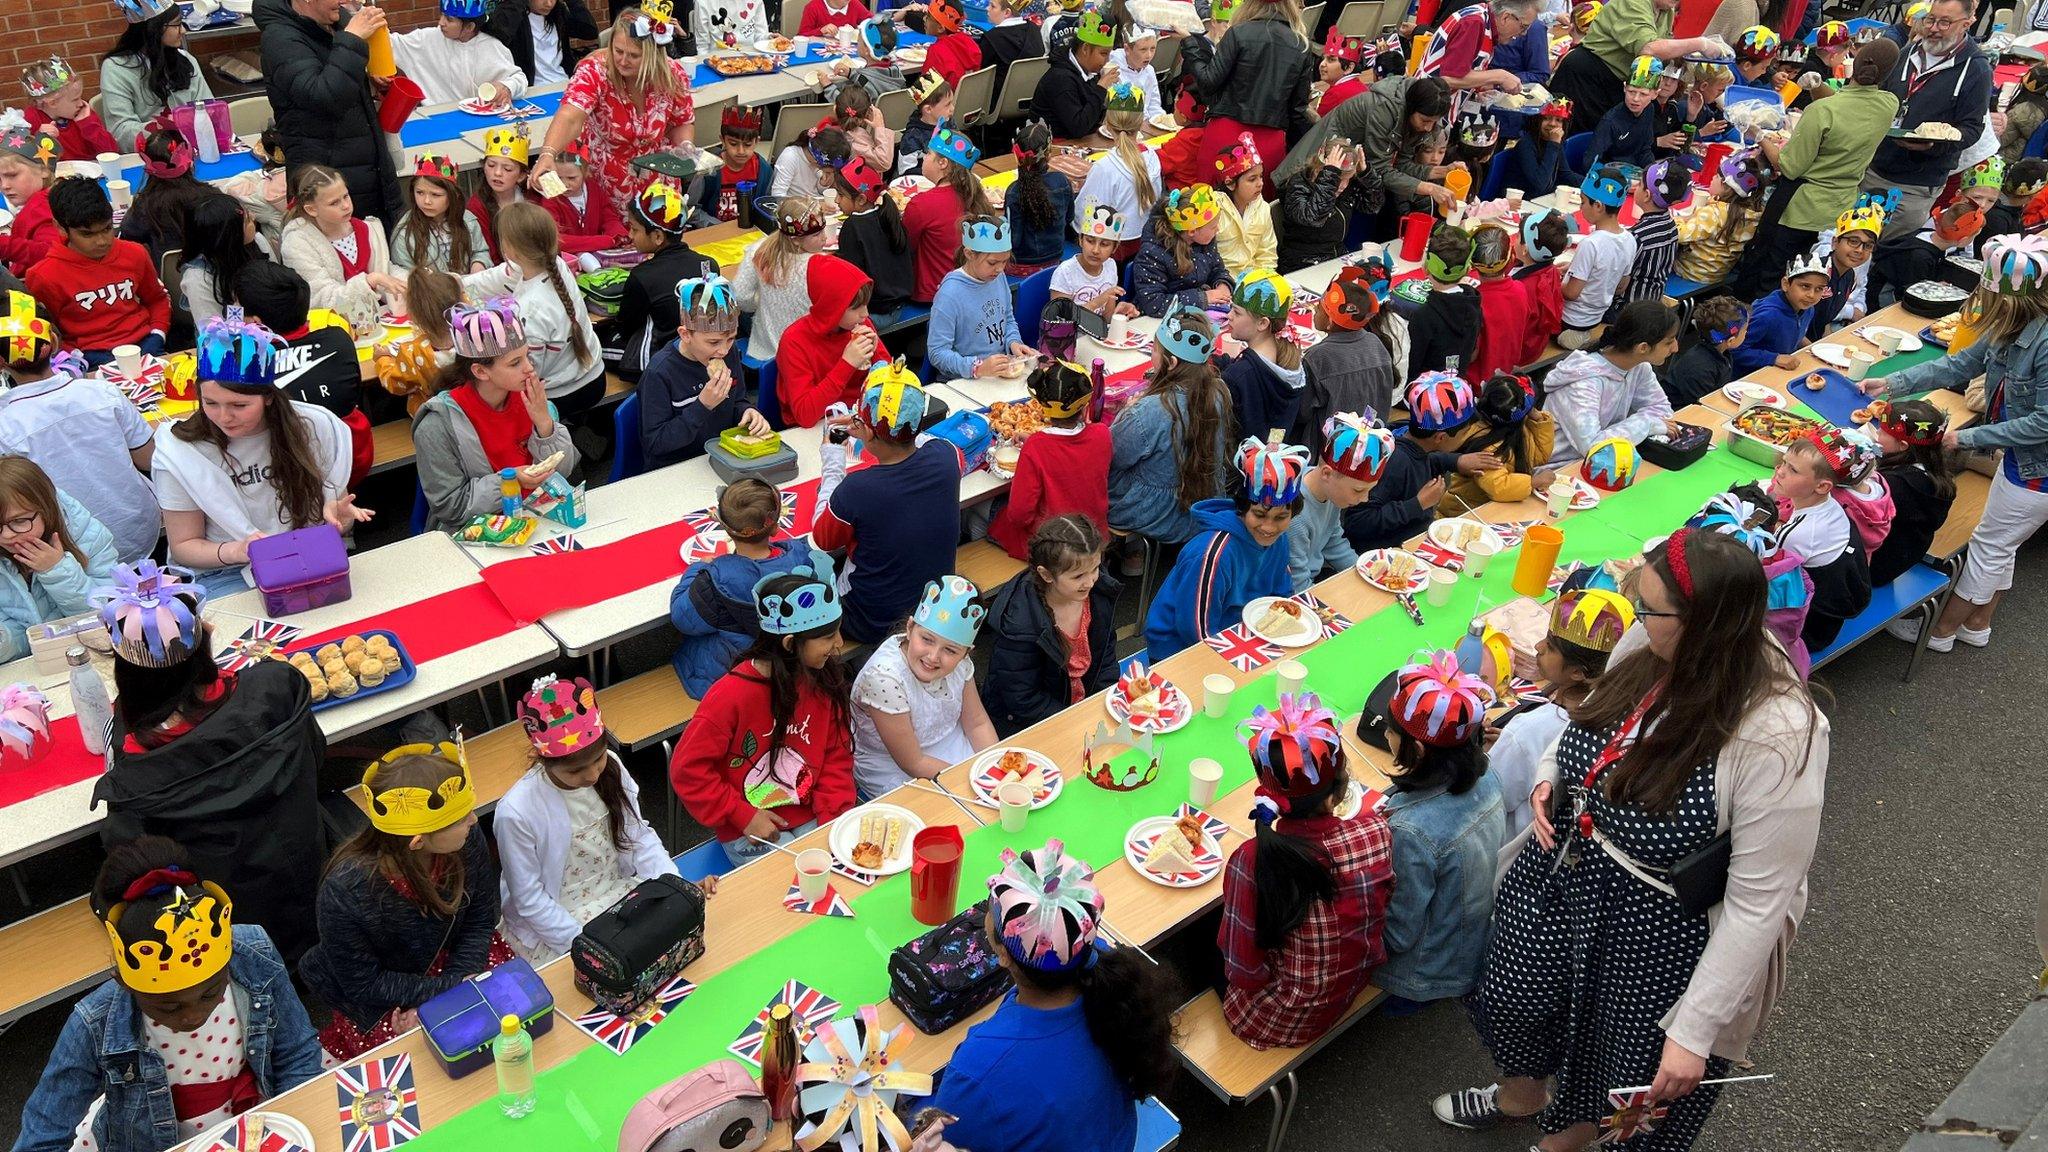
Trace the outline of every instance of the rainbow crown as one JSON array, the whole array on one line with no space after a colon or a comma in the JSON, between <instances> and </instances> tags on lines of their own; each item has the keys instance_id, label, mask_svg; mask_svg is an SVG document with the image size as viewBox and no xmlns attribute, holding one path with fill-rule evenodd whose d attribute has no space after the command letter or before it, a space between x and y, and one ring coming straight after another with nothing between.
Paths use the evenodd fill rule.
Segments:
<instances>
[{"instance_id":1,"label":"rainbow crown","mask_svg":"<svg viewBox=\"0 0 2048 1152\"><path fill-rule=\"evenodd\" d=\"M918 428L922 423L929 399L916 374L907 368L901 358L893 363L878 364L870 370L858 407L860 418L875 429L891 433Z\"/></svg>"},{"instance_id":2,"label":"rainbow crown","mask_svg":"<svg viewBox=\"0 0 2048 1152\"><path fill-rule=\"evenodd\" d=\"M688 210L686 198L683 192L665 181L657 180L641 191L631 204L635 216L648 228L674 235L683 232Z\"/></svg>"},{"instance_id":3,"label":"rainbow crown","mask_svg":"<svg viewBox=\"0 0 2048 1152\"><path fill-rule=\"evenodd\" d=\"M131 24L145 23L175 8L174 0L115 0L116 6L126 21Z\"/></svg>"},{"instance_id":4,"label":"rainbow crown","mask_svg":"<svg viewBox=\"0 0 2048 1152\"><path fill-rule=\"evenodd\" d=\"M0 688L0 764L19 766L38 760L49 750L50 741L47 697L33 685L17 683Z\"/></svg>"},{"instance_id":5,"label":"rainbow crown","mask_svg":"<svg viewBox=\"0 0 2048 1152\"><path fill-rule=\"evenodd\" d=\"M1615 492L1632 485L1637 473L1637 455L1635 445L1624 437L1609 437L1595 443L1588 452L1582 471L1583 478L1591 486L1603 492Z\"/></svg>"},{"instance_id":6,"label":"rainbow crown","mask_svg":"<svg viewBox=\"0 0 2048 1152\"><path fill-rule=\"evenodd\" d=\"M1125 219L1115 206L1091 199L1083 205L1081 222L1077 230L1080 236L1108 239L1120 242L1123 238Z\"/></svg>"},{"instance_id":7,"label":"rainbow crown","mask_svg":"<svg viewBox=\"0 0 2048 1152\"><path fill-rule=\"evenodd\" d=\"M487 16L489 8L488 0L441 0L440 9L443 14L451 18L474 22L481 21Z\"/></svg>"},{"instance_id":8,"label":"rainbow crown","mask_svg":"<svg viewBox=\"0 0 2048 1152\"><path fill-rule=\"evenodd\" d=\"M1238 727L1261 785L1281 797L1307 796L1322 789L1341 763L1342 743L1335 714L1313 693L1280 693L1275 710L1261 705Z\"/></svg>"},{"instance_id":9,"label":"rainbow crown","mask_svg":"<svg viewBox=\"0 0 2048 1152\"><path fill-rule=\"evenodd\" d=\"M220 318L206 322L197 339L198 378L241 389L266 389L276 386L274 356L284 343L262 324L245 319L241 306L229 305Z\"/></svg>"},{"instance_id":10,"label":"rainbow crown","mask_svg":"<svg viewBox=\"0 0 2048 1152\"><path fill-rule=\"evenodd\" d=\"M497 157L511 160L522 166L529 165L529 142L527 126L523 124L493 127L486 130L483 139L483 154L487 157Z\"/></svg>"},{"instance_id":11,"label":"rainbow crown","mask_svg":"<svg viewBox=\"0 0 2048 1152\"><path fill-rule=\"evenodd\" d=\"M1476 415L1476 400L1468 383L1454 373L1440 369L1423 373L1408 385L1405 394L1411 427L1421 432L1430 433L1452 430L1469 423Z\"/></svg>"},{"instance_id":12,"label":"rainbow crown","mask_svg":"<svg viewBox=\"0 0 2048 1152\"><path fill-rule=\"evenodd\" d=\"M964 218L961 224L962 247L965 251L985 254L1010 252L1012 248L1011 235L1006 217L986 216Z\"/></svg>"},{"instance_id":13,"label":"rainbow crown","mask_svg":"<svg viewBox=\"0 0 2048 1152\"><path fill-rule=\"evenodd\" d=\"M465 748L460 740L409 744L392 749L366 770L362 783L364 793L369 797L368 814L371 824L379 830L395 836L429 835L452 826L474 811L476 800ZM443 781L435 790L410 785L380 789L378 783L384 769L401 759L413 756L423 756L442 760L458 769L457 774Z\"/></svg>"},{"instance_id":14,"label":"rainbow crown","mask_svg":"<svg viewBox=\"0 0 2048 1152\"><path fill-rule=\"evenodd\" d=\"M1126 82L1120 82L1111 88L1106 97L1106 112L1141 112L1144 105L1143 93L1133 84Z\"/></svg>"},{"instance_id":15,"label":"rainbow crown","mask_svg":"<svg viewBox=\"0 0 2048 1152\"><path fill-rule=\"evenodd\" d=\"M208 596L204 588L192 580L193 573L179 566L159 567L153 560L143 559L132 565L118 565L113 569L111 586L92 592L88 601L99 609L100 620L112 637L117 656L140 667L169 667L183 662L195 648L204 626L199 613Z\"/></svg>"},{"instance_id":16,"label":"rainbow crown","mask_svg":"<svg viewBox=\"0 0 2048 1152\"><path fill-rule=\"evenodd\" d=\"M1163 202L1163 212L1170 225L1177 231L1186 232L1196 230L1216 220L1221 212L1213 190L1210 185L1198 183L1187 187L1171 190Z\"/></svg>"},{"instance_id":17,"label":"rainbow crown","mask_svg":"<svg viewBox=\"0 0 2048 1152\"><path fill-rule=\"evenodd\" d=\"M1983 282L2000 295L2017 296L2031 296L2041 291L2048 282L2048 237L2034 234L1998 236L1987 239L1983 249Z\"/></svg>"},{"instance_id":18,"label":"rainbow crown","mask_svg":"<svg viewBox=\"0 0 2048 1152\"><path fill-rule=\"evenodd\" d=\"M483 360L492 360L527 343L516 299L507 295L491 298L477 305L458 304L448 310L446 317L455 353L461 357Z\"/></svg>"},{"instance_id":19,"label":"rainbow crown","mask_svg":"<svg viewBox=\"0 0 2048 1152\"><path fill-rule=\"evenodd\" d=\"M1073 34L1076 41L1104 48L1114 48L1117 42L1118 32L1116 24L1099 11L1091 10L1081 13Z\"/></svg>"},{"instance_id":20,"label":"rainbow crown","mask_svg":"<svg viewBox=\"0 0 2048 1152\"><path fill-rule=\"evenodd\" d=\"M424 177L452 184L459 182L459 168L450 157L436 152L422 152L418 157L414 173L415 178Z\"/></svg>"},{"instance_id":21,"label":"rainbow crown","mask_svg":"<svg viewBox=\"0 0 2048 1152\"><path fill-rule=\"evenodd\" d=\"M1238 466L1245 480L1247 496L1253 503L1269 507L1285 507L1300 498L1303 479L1311 463L1306 447L1247 438L1238 447Z\"/></svg>"},{"instance_id":22,"label":"rainbow crown","mask_svg":"<svg viewBox=\"0 0 2048 1152\"><path fill-rule=\"evenodd\" d=\"M581 677L565 682L552 674L535 680L518 704L517 715L536 753L545 760L578 754L588 747L605 743L605 727L591 681Z\"/></svg>"},{"instance_id":23,"label":"rainbow crown","mask_svg":"<svg viewBox=\"0 0 2048 1152\"><path fill-rule=\"evenodd\" d=\"M974 583L957 574L948 574L927 584L911 618L914 623L948 641L971 649L987 610L979 603L980 591Z\"/></svg>"},{"instance_id":24,"label":"rainbow crown","mask_svg":"<svg viewBox=\"0 0 2048 1152\"><path fill-rule=\"evenodd\" d=\"M1597 652L1610 653L1634 622L1635 616L1629 601L1617 592L1595 589L1572 589L1561 592L1552 606L1549 629L1551 635L1568 643Z\"/></svg>"},{"instance_id":25,"label":"rainbow crown","mask_svg":"<svg viewBox=\"0 0 2048 1152\"><path fill-rule=\"evenodd\" d=\"M22 72L22 80L28 95L33 99L39 99L53 94L65 87L75 78L75 71L60 57L53 55L49 58L26 65Z\"/></svg>"},{"instance_id":26,"label":"rainbow crown","mask_svg":"<svg viewBox=\"0 0 2048 1152\"><path fill-rule=\"evenodd\" d=\"M807 562L787 571L763 577L753 588L757 618L763 632L772 635L795 635L833 624L841 618L842 610L835 581L834 567L830 555L812 549ZM803 582L788 592L770 592L767 586L785 575L798 577Z\"/></svg>"},{"instance_id":27,"label":"rainbow crown","mask_svg":"<svg viewBox=\"0 0 2048 1152\"><path fill-rule=\"evenodd\" d=\"M929 148L940 156L962 167L971 169L981 159L981 150L963 133L947 125L938 128L931 139Z\"/></svg>"},{"instance_id":28,"label":"rainbow crown","mask_svg":"<svg viewBox=\"0 0 2048 1152\"><path fill-rule=\"evenodd\" d=\"M1375 484L1384 473L1395 451L1395 441L1391 432L1376 422L1369 411L1362 415L1340 412L1330 417L1323 426L1324 442L1322 462L1341 474L1358 481Z\"/></svg>"},{"instance_id":29,"label":"rainbow crown","mask_svg":"<svg viewBox=\"0 0 2048 1152\"><path fill-rule=\"evenodd\" d=\"M1626 81L1628 87L1653 89L1659 86L1664 74L1663 62L1654 57L1647 55L1640 55L1635 58Z\"/></svg>"},{"instance_id":30,"label":"rainbow crown","mask_svg":"<svg viewBox=\"0 0 2048 1152\"><path fill-rule=\"evenodd\" d=\"M1886 209L1875 203L1857 205L1843 212L1837 219L1835 229L1838 237L1852 231L1865 231L1875 236L1881 234L1887 219Z\"/></svg>"},{"instance_id":31,"label":"rainbow crown","mask_svg":"<svg viewBox=\"0 0 2048 1152\"><path fill-rule=\"evenodd\" d=\"M1091 868L1082 860L1066 855L1061 840L1051 839L1044 846L1021 855L1006 847L1001 856L1002 870L987 881L997 935L1014 960L1039 971L1056 972L1084 966L1090 959L1105 904Z\"/></svg>"},{"instance_id":32,"label":"rainbow crown","mask_svg":"<svg viewBox=\"0 0 2048 1152\"><path fill-rule=\"evenodd\" d=\"M154 870L127 888L126 898L105 912L104 924L112 949L117 977L124 988L145 994L179 993L205 983L226 968L232 955L232 902L220 887L209 881L200 881L183 867ZM124 939L119 928L130 902L153 894L171 896L150 926L150 936L132 940Z\"/></svg>"},{"instance_id":33,"label":"rainbow crown","mask_svg":"<svg viewBox=\"0 0 2048 1152\"><path fill-rule=\"evenodd\" d=\"M1790 279L1806 275L1815 275L1828 276L1830 272L1830 260L1825 254L1810 252L1797 256L1786 264L1784 277Z\"/></svg>"},{"instance_id":34,"label":"rainbow crown","mask_svg":"<svg viewBox=\"0 0 2048 1152\"><path fill-rule=\"evenodd\" d=\"M1776 54L1780 44L1780 38L1776 32L1762 25L1755 25L1744 30L1739 36L1734 46L1737 58L1745 62L1754 63L1770 59Z\"/></svg>"},{"instance_id":35,"label":"rainbow crown","mask_svg":"<svg viewBox=\"0 0 2048 1152\"><path fill-rule=\"evenodd\" d=\"M714 272L705 277L684 280L678 283L675 290L682 325L694 331L721 333L737 331L739 316L731 285L723 276Z\"/></svg>"},{"instance_id":36,"label":"rainbow crown","mask_svg":"<svg viewBox=\"0 0 2048 1152\"><path fill-rule=\"evenodd\" d=\"M1214 332L1194 327L1190 320L1199 320L1206 326L1207 318L1205 311L1189 305L1184 301L1175 300L1158 327L1156 339L1169 353L1186 362L1197 364L1207 364L1214 349Z\"/></svg>"},{"instance_id":37,"label":"rainbow crown","mask_svg":"<svg viewBox=\"0 0 2048 1152\"><path fill-rule=\"evenodd\" d=\"M1293 295L1290 283L1271 270L1251 269L1240 276L1233 290L1232 303L1257 316L1276 321L1284 320L1289 312Z\"/></svg>"},{"instance_id":38,"label":"rainbow crown","mask_svg":"<svg viewBox=\"0 0 2048 1152\"><path fill-rule=\"evenodd\" d=\"M35 298L26 292L10 290L5 294L5 312L0 314L0 350L6 363L16 365L26 365L46 360L56 349L56 333L53 325L43 315Z\"/></svg>"}]
</instances>

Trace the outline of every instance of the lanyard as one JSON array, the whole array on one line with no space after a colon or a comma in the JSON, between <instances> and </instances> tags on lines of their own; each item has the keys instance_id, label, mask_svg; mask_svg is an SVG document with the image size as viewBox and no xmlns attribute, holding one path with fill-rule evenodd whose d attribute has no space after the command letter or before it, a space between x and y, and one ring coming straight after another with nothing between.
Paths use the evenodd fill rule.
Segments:
<instances>
[{"instance_id":1,"label":"lanyard","mask_svg":"<svg viewBox=\"0 0 2048 1152\"><path fill-rule=\"evenodd\" d=\"M1582 794L1577 815L1578 834L1590 840L1593 836L1594 824L1590 809L1590 795L1598 777L1626 754L1626 743L1632 740L1647 712L1656 703L1661 691L1661 685L1652 689L1616 730L1584 776Z\"/></svg>"},{"instance_id":2,"label":"lanyard","mask_svg":"<svg viewBox=\"0 0 2048 1152\"><path fill-rule=\"evenodd\" d=\"M1908 55L1906 85L1909 102L1933 75L1943 70L1954 59L1955 51L1939 57L1930 57L1925 68L1916 67L1914 60L1920 53L1916 50Z\"/></svg>"}]
</instances>

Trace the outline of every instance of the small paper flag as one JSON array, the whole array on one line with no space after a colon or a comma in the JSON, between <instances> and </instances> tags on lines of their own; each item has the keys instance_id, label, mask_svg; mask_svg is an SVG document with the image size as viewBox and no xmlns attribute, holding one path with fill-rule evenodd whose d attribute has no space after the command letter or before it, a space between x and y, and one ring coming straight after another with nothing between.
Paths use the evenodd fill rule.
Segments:
<instances>
[{"instance_id":1,"label":"small paper flag","mask_svg":"<svg viewBox=\"0 0 2048 1152\"><path fill-rule=\"evenodd\" d=\"M1204 642L1239 671L1250 673L1279 657L1281 651L1279 647L1255 635L1241 622L1218 633L1204 637Z\"/></svg>"},{"instance_id":2,"label":"small paper flag","mask_svg":"<svg viewBox=\"0 0 2048 1152\"><path fill-rule=\"evenodd\" d=\"M696 985L680 974L665 984L641 1010L629 1016L619 1016L599 1009L573 1018L576 1025L599 1043L619 1054L623 1055L668 1015L679 1004L696 990Z\"/></svg>"},{"instance_id":3,"label":"small paper flag","mask_svg":"<svg viewBox=\"0 0 2048 1152\"><path fill-rule=\"evenodd\" d=\"M733 1054L757 1066L770 1013L775 1005L786 1003L791 1005L799 1047L806 1043L815 1027L836 1015L841 1006L839 1002L797 980L790 980L760 1011L728 1048Z\"/></svg>"},{"instance_id":4,"label":"small paper flag","mask_svg":"<svg viewBox=\"0 0 2048 1152\"><path fill-rule=\"evenodd\" d=\"M1605 1144L1618 1144L1626 1142L1639 1135L1655 1132L1654 1123L1663 1121L1668 1111L1668 1106L1660 1102L1652 1102L1650 1089L1610 1091L1609 1100L1614 1111L1600 1121L1602 1132L1599 1142Z\"/></svg>"},{"instance_id":5,"label":"small paper flag","mask_svg":"<svg viewBox=\"0 0 2048 1152\"><path fill-rule=\"evenodd\" d=\"M344 1152L388 1152L421 1133L419 1102L410 1055L400 1054L340 1068L334 1072Z\"/></svg>"},{"instance_id":6,"label":"small paper flag","mask_svg":"<svg viewBox=\"0 0 2048 1152\"><path fill-rule=\"evenodd\" d=\"M799 884L792 882L783 900L784 907L793 912L826 916L852 918L855 914L848 901L840 894L835 886L828 885L825 896L815 903L807 903L803 900Z\"/></svg>"},{"instance_id":7,"label":"small paper flag","mask_svg":"<svg viewBox=\"0 0 2048 1152\"><path fill-rule=\"evenodd\" d=\"M302 634L302 628L270 620L259 620L216 655L216 661L223 671L234 672L262 660L274 657Z\"/></svg>"},{"instance_id":8,"label":"small paper flag","mask_svg":"<svg viewBox=\"0 0 2048 1152\"><path fill-rule=\"evenodd\" d=\"M584 546L574 534L565 532L533 543L529 546L533 554L542 556L584 550Z\"/></svg>"}]
</instances>

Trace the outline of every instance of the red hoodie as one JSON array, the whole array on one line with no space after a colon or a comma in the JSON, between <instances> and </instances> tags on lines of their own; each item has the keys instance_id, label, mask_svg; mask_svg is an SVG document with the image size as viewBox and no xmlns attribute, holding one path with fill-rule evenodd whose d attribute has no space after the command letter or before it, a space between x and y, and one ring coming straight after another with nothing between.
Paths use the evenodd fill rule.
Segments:
<instances>
[{"instance_id":1,"label":"red hoodie","mask_svg":"<svg viewBox=\"0 0 2048 1152\"><path fill-rule=\"evenodd\" d=\"M964 75L979 68L982 62L980 45L966 32L955 32L940 36L928 49L926 68L944 78L948 84L957 89Z\"/></svg>"},{"instance_id":2,"label":"red hoodie","mask_svg":"<svg viewBox=\"0 0 2048 1152\"><path fill-rule=\"evenodd\" d=\"M79 117L61 124L33 104L25 109L25 118L31 129L39 129L46 125L57 125L55 131L61 150L61 159L86 160L107 152L126 153L137 150L132 142L126 146L118 144L97 114L89 109Z\"/></svg>"},{"instance_id":3,"label":"red hoodie","mask_svg":"<svg viewBox=\"0 0 2048 1152\"><path fill-rule=\"evenodd\" d=\"M776 725L767 678L745 659L708 689L671 760L670 783L692 817L726 841L738 839L757 811L770 810L792 828L814 820L823 825L856 804L850 723L808 676L799 679L795 713L781 726L782 743L771 762L769 752Z\"/></svg>"},{"instance_id":4,"label":"red hoodie","mask_svg":"<svg viewBox=\"0 0 2048 1152\"><path fill-rule=\"evenodd\" d=\"M60 238L48 206L46 188L31 195L15 213L14 221L8 233L0 235L0 258L15 275L25 277L28 270L45 257Z\"/></svg>"},{"instance_id":5,"label":"red hoodie","mask_svg":"<svg viewBox=\"0 0 2048 1152\"><path fill-rule=\"evenodd\" d=\"M1520 270L1514 276L1527 290L1529 305L1529 320L1518 364L1529 364L1541 358L1553 336L1563 330L1562 314L1564 302L1562 294L1562 273L1553 262Z\"/></svg>"},{"instance_id":6,"label":"red hoodie","mask_svg":"<svg viewBox=\"0 0 2048 1152\"><path fill-rule=\"evenodd\" d=\"M854 265L833 255L819 254L807 264L807 287L812 304L810 312L783 331L777 353L777 394L784 422L791 427L817 426L832 403L856 404L865 382L867 366L856 367L847 363L843 354L852 332L838 328L841 319L862 287L872 284L869 276ZM874 362L888 361L890 355L878 339L873 357ZM871 321L862 325L872 330Z\"/></svg>"},{"instance_id":7,"label":"red hoodie","mask_svg":"<svg viewBox=\"0 0 2048 1152\"><path fill-rule=\"evenodd\" d=\"M29 269L23 278L30 292L48 308L66 344L90 351L106 351L123 344L139 343L153 332L167 332L170 322L170 302L146 248L135 242L117 239L105 259L89 260L61 242L52 247L46 257Z\"/></svg>"},{"instance_id":8,"label":"red hoodie","mask_svg":"<svg viewBox=\"0 0 2048 1152\"><path fill-rule=\"evenodd\" d=\"M1529 286L1508 277L1479 280L1477 289L1483 314L1485 318L1474 358L1462 376L1476 389L1495 373L1510 372L1519 365L1531 362L1535 357L1523 357L1527 320L1531 307Z\"/></svg>"},{"instance_id":9,"label":"red hoodie","mask_svg":"<svg viewBox=\"0 0 2048 1152\"><path fill-rule=\"evenodd\" d=\"M593 185L585 183L585 208L579 213L568 196L541 198L538 202L555 220L560 238L560 248L564 253L577 254L615 248L624 245L627 227L609 197L597 191Z\"/></svg>"}]
</instances>

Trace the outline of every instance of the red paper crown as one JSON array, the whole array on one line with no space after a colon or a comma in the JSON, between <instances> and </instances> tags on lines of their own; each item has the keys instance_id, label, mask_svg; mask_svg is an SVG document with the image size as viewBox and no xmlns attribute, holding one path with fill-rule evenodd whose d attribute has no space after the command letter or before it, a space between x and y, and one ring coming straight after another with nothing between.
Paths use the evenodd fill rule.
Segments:
<instances>
[{"instance_id":1,"label":"red paper crown","mask_svg":"<svg viewBox=\"0 0 2048 1152\"><path fill-rule=\"evenodd\" d=\"M721 115L721 133L737 136L760 136L763 129L763 115L758 109L729 106Z\"/></svg>"}]
</instances>

